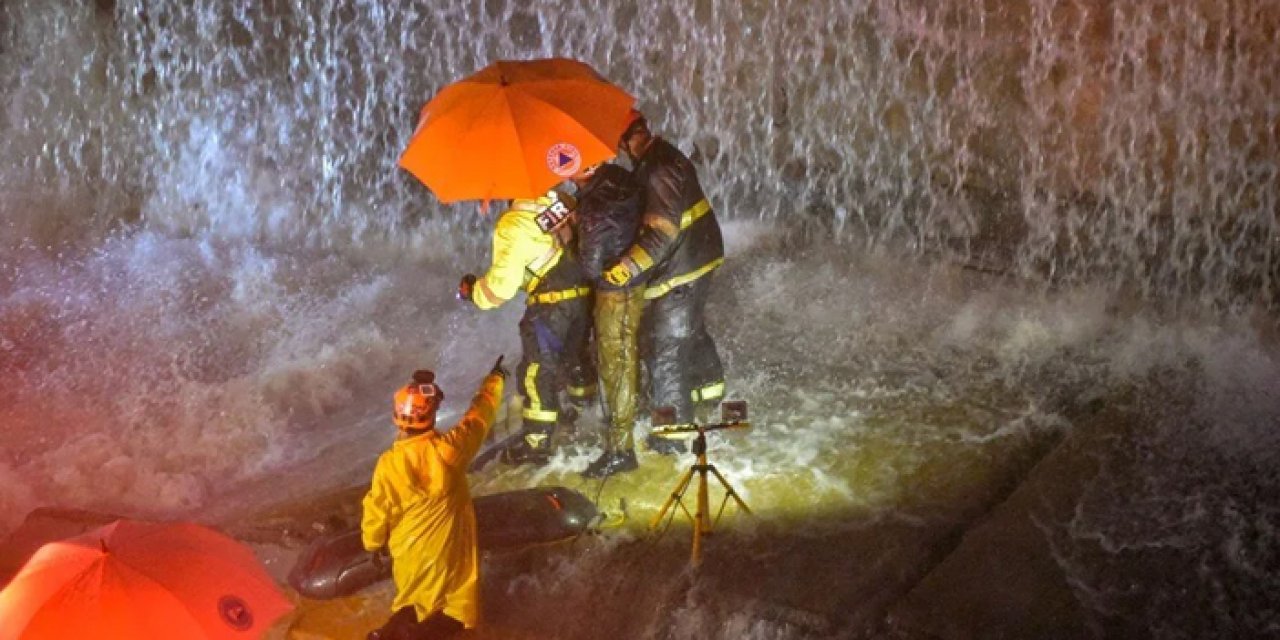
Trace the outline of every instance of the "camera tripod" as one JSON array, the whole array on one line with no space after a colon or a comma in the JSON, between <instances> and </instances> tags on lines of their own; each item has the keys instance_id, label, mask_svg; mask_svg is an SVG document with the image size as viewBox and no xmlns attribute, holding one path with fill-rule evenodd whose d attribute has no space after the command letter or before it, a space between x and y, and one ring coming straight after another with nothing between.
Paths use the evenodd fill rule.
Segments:
<instances>
[{"instance_id":1,"label":"camera tripod","mask_svg":"<svg viewBox=\"0 0 1280 640\"><path fill-rule=\"evenodd\" d=\"M693 534L691 556L691 565L697 568L701 562L702 539L713 532L714 525L718 523L729 500L733 499L741 510L750 515L750 509L715 466L707 461L705 432L712 430L749 427L744 423L725 423L706 425L682 425L666 430L663 434L684 433L697 429L697 435L693 442L692 451L697 461L683 473L675 489L666 500L658 513L650 523L650 530L656 530L672 507L677 505L693 520ZM726 492L714 521L709 514L707 473L713 474ZM691 515L684 501L684 495L688 489L696 472L698 481L695 507L697 511Z\"/></svg>"}]
</instances>

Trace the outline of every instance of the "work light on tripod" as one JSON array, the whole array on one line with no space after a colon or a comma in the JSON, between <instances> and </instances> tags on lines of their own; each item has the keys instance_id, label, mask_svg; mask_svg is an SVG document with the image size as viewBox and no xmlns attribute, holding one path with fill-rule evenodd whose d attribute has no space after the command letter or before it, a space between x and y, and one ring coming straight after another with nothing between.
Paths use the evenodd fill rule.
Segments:
<instances>
[{"instance_id":1,"label":"work light on tripod","mask_svg":"<svg viewBox=\"0 0 1280 640\"><path fill-rule=\"evenodd\" d=\"M747 405L745 401L727 401L721 404L721 422L703 425L694 423L673 424L674 411L666 406L653 411L651 434L657 437L677 439L693 439L692 452L697 460L682 475L675 488L651 522L650 530L657 529L672 507L677 505L693 520L693 537L690 563L696 568L701 562L702 538L712 533L729 500L733 500L744 513L751 514L750 509L715 466L707 461L706 432L727 429L750 429L747 419ZM714 520L709 514L707 473L713 474L726 492ZM684 502L684 496L696 472L698 479L695 513L690 513Z\"/></svg>"}]
</instances>

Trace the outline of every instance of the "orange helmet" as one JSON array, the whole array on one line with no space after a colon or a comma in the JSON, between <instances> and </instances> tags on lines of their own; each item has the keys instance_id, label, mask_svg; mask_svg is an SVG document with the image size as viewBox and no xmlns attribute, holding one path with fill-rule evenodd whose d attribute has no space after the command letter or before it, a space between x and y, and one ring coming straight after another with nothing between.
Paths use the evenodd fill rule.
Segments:
<instances>
[{"instance_id":1,"label":"orange helmet","mask_svg":"<svg viewBox=\"0 0 1280 640\"><path fill-rule=\"evenodd\" d=\"M434 382L434 373L426 370L419 370L414 373L412 382L399 389L394 396L393 420L400 429L425 429L433 426L437 410L444 398L444 393Z\"/></svg>"}]
</instances>

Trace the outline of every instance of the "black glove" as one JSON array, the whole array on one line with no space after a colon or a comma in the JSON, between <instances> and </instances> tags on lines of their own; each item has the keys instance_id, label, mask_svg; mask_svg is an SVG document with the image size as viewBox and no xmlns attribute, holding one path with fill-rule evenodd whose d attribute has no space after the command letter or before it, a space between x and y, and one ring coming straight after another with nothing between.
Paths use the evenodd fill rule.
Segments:
<instances>
[{"instance_id":1,"label":"black glove","mask_svg":"<svg viewBox=\"0 0 1280 640\"><path fill-rule=\"evenodd\" d=\"M503 365L503 360L505 356L501 355L497 359L490 372L490 375L498 375L505 380L508 376L509 372Z\"/></svg>"},{"instance_id":2,"label":"black glove","mask_svg":"<svg viewBox=\"0 0 1280 640\"><path fill-rule=\"evenodd\" d=\"M478 278L472 274L465 274L462 278L458 286L456 296L459 301L469 302L473 302L474 288Z\"/></svg>"}]
</instances>

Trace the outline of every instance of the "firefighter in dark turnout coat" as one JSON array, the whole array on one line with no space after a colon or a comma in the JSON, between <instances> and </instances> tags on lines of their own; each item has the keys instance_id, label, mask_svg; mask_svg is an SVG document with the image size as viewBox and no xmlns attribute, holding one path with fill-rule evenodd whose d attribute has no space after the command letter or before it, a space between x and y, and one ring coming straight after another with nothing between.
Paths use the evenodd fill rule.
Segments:
<instances>
[{"instance_id":1,"label":"firefighter in dark turnout coat","mask_svg":"<svg viewBox=\"0 0 1280 640\"><path fill-rule=\"evenodd\" d=\"M651 406L672 406L678 423L693 422L695 403L716 404L725 394L723 366L705 323L705 308L712 272L723 263L724 253L720 227L689 159L666 140L652 135L642 115L633 113L634 119L623 135L622 147L635 163L635 174L644 191L642 223L636 242L618 259L606 267L603 278L616 285L624 285L639 277L647 277L645 296L647 303L641 330L641 347L650 378ZM683 448L682 442L649 438L650 447L663 452Z\"/></svg>"}]
</instances>

